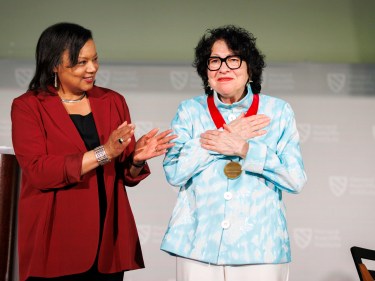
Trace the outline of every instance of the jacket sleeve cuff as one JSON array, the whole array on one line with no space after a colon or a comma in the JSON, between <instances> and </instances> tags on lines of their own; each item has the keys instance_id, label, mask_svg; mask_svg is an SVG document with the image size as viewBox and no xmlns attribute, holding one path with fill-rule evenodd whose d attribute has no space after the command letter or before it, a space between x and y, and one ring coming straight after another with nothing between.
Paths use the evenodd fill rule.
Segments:
<instances>
[{"instance_id":1,"label":"jacket sleeve cuff","mask_svg":"<svg viewBox=\"0 0 375 281\"><path fill-rule=\"evenodd\" d=\"M266 159L267 147L265 144L260 143L250 140L249 143L249 150L245 158L244 157L243 168L241 169L251 172L259 174L262 174L263 172L264 167Z\"/></svg>"},{"instance_id":2,"label":"jacket sleeve cuff","mask_svg":"<svg viewBox=\"0 0 375 281\"><path fill-rule=\"evenodd\" d=\"M125 169L124 173L125 177L125 185L131 187L136 185L141 181L151 174L148 164L146 163L144 167L142 169L137 177L132 177L130 173L130 167Z\"/></svg>"},{"instance_id":3,"label":"jacket sleeve cuff","mask_svg":"<svg viewBox=\"0 0 375 281\"><path fill-rule=\"evenodd\" d=\"M69 184L79 182L81 181L82 161L84 153L81 153L77 154L67 155L65 158L65 166L64 164L65 170L64 172L65 176L65 181Z\"/></svg>"}]
</instances>

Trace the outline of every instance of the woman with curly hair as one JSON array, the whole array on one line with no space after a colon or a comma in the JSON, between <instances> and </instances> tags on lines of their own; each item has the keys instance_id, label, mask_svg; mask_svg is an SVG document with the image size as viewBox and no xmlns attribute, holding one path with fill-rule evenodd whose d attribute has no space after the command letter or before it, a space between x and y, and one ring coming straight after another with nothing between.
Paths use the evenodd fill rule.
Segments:
<instances>
[{"instance_id":1,"label":"woman with curly hair","mask_svg":"<svg viewBox=\"0 0 375 281\"><path fill-rule=\"evenodd\" d=\"M299 144L299 139L293 112L289 104L280 99L260 94L264 57L256 46L254 36L244 29L234 26L225 26L207 31L196 46L194 65L203 82L205 94L182 102L172 123L173 133L179 137L172 141L176 144L167 152L163 165L167 180L170 184L179 188L178 199L162 243L161 249L177 257L177 281L203 280L208 281L283 281L288 280L291 255L282 192L296 193L300 192L306 180Z\"/></svg>"}]
</instances>

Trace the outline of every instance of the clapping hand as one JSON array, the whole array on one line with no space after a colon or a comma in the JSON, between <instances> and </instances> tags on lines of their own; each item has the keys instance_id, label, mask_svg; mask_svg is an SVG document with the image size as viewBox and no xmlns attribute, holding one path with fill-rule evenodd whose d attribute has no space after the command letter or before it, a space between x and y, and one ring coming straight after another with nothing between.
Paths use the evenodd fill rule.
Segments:
<instances>
[{"instance_id":1,"label":"clapping hand","mask_svg":"<svg viewBox=\"0 0 375 281\"><path fill-rule=\"evenodd\" d=\"M178 136L169 134L173 131L171 129L158 133L160 129L154 128L146 134L141 137L136 143L135 148L133 159L133 162L143 162L149 159L162 155L166 153L168 148L174 146L174 143L169 142Z\"/></svg>"},{"instance_id":2,"label":"clapping hand","mask_svg":"<svg viewBox=\"0 0 375 281\"><path fill-rule=\"evenodd\" d=\"M133 124L129 124L125 121L116 129L111 133L108 140L106 144L104 144L105 149L106 153L109 158L109 159L113 159L120 155L129 144L134 133L135 126Z\"/></svg>"}]
</instances>

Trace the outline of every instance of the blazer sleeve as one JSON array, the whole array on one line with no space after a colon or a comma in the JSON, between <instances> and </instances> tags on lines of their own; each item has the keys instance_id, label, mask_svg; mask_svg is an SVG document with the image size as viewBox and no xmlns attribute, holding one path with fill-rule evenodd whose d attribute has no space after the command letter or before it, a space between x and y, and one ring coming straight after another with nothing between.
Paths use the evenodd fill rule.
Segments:
<instances>
[{"instance_id":1,"label":"blazer sleeve","mask_svg":"<svg viewBox=\"0 0 375 281\"><path fill-rule=\"evenodd\" d=\"M142 169L137 177L131 177L130 170L134 152L136 141L134 135L132 136L130 144L126 148L123 154L120 156L119 161L121 171L119 171L123 176L125 185L131 187L136 185L151 174L151 172L147 163ZM125 99L122 95L118 95L121 99L116 101L116 107L121 117L121 123L125 121L129 124L131 123L130 111Z\"/></svg>"},{"instance_id":2,"label":"blazer sleeve","mask_svg":"<svg viewBox=\"0 0 375 281\"><path fill-rule=\"evenodd\" d=\"M68 153L63 146L60 154L49 154L47 150L47 132L43 125L43 120L36 104L25 98L18 98L13 101L11 109L12 129L12 140L15 153L18 161L23 172L23 177L25 177L30 185L41 190L46 190L60 188L79 182L81 179L81 172L82 160L84 152Z\"/></svg>"},{"instance_id":3,"label":"blazer sleeve","mask_svg":"<svg viewBox=\"0 0 375 281\"><path fill-rule=\"evenodd\" d=\"M173 141L175 145L169 149L163 162L163 166L168 183L174 186L179 187L184 185L193 177L205 169L214 162L223 157L222 155L202 148L200 142L200 137L194 135L193 130L194 132L194 116L191 116L191 112L195 112L183 101L179 106L178 110L171 124L173 130L173 134L175 134L179 137ZM200 119L197 115L195 118Z\"/></svg>"},{"instance_id":4,"label":"blazer sleeve","mask_svg":"<svg viewBox=\"0 0 375 281\"><path fill-rule=\"evenodd\" d=\"M289 104L285 104L281 116L279 138L277 141L277 148L275 150L255 138L249 141L250 149L244 161L244 170L261 175L265 178L270 181L278 188L287 192L294 193L298 193L301 191L307 180L301 153L299 142L299 137L293 112Z\"/></svg>"}]
</instances>

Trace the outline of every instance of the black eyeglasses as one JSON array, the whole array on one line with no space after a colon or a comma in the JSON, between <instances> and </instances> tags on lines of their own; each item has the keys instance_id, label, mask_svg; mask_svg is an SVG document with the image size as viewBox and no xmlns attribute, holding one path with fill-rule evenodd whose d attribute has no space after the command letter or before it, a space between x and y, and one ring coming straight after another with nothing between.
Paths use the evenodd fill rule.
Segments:
<instances>
[{"instance_id":1,"label":"black eyeglasses","mask_svg":"<svg viewBox=\"0 0 375 281\"><path fill-rule=\"evenodd\" d=\"M209 57L209 59L207 61L207 67L210 71L214 71L219 70L223 62L225 62L228 68L232 70L240 68L242 63L242 59L240 56L236 55L230 55L224 58L221 58L217 56Z\"/></svg>"}]
</instances>

